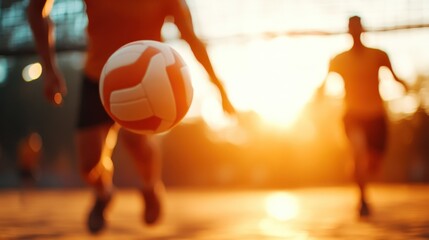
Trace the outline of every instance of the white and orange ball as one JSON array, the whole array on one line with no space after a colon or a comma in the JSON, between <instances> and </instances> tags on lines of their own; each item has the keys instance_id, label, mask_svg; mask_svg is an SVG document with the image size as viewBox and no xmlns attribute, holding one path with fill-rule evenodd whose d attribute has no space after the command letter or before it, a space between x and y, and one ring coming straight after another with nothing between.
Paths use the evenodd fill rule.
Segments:
<instances>
[{"instance_id":1,"label":"white and orange ball","mask_svg":"<svg viewBox=\"0 0 429 240\"><path fill-rule=\"evenodd\" d=\"M155 41L143 40L126 44L113 53L105 64L101 74L99 87L101 100L104 107L107 112L118 124L127 129L134 132L144 134L160 133L171 129L181 121L189 109L193 96L193 90L188 68L179 54L171 47L167 44Z\"/></svg>"}]
</instances>

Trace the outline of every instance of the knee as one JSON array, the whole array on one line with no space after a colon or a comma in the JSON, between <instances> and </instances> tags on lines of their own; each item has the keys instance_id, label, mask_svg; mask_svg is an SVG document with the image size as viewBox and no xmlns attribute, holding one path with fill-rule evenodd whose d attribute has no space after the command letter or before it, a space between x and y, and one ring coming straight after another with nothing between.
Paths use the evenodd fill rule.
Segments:
<instances>
[{"instance_id":1,"label":"knee","mask_svg":"<svg viewBox=\"0 0 429 240\"><path fill-rule=\"evenodd\" d=\"M94 175L98 175L96 173L98 172L97 168L98 162L94 161L86 161L81 159L81 161L79 167L79 171L82 179L86 181L87 182L92 182L95 177Z\"/></svg>"},{"instance_id":2,"label":"knee","mask_svg":"<svg viewBox=\"0 0 429 240\"><path fill-rule=\"evenodd\" d=\"M120 141L124 144L126 148L131 149L147 148L148 143L147 140L147 136L131 132L124 129L122 129L120 133Z\"/></svg>"},{"instance_id":3,"label":"knee","mask_svg":"<svg viewBox=\"0 0 429 240\"><path fill-rule=\"evenodd\" d=\"M93 183L97 181L102 175L106 175L105 172L108 171L113 171L113 170L110 158L111 152L107 151L105 147L105 143L110 127L108 124L99 126L85 129L78 132L76 136L76 141L78 153L79 163L79 171L83 179L88 183Z\"/></svg>"},{"instance_id":4,"label":"knee","mask_svg":"<svg viewBox=\"0 0 429 240\"><path fill-rule=\"evenodd\" d=\"M140 159L152 159L156 151L155 148L154 144L149 140L147 136L143 135L137 134L127 131L123 130L125 131L121 131L120 140L129 152L133 154L134 155L138 155Z\"/></svg>"},{"instance_id":5,"label":"knee","mask_svg":"<svg viewBox=\"0 0 429 240\"><path fill-rule=\"evenodd\" d=\"M89 146L80 146L79 153L79 171L82 179L86 181L88 183L90 183L94 181L93 179L97 178L97 175L100 175L100 170L98 166L100 162L101 156L101 151L102 151L100 146L94 143L91 149ZM83 143L79 144L82 145Z\"/></svg>"}]
</instances>

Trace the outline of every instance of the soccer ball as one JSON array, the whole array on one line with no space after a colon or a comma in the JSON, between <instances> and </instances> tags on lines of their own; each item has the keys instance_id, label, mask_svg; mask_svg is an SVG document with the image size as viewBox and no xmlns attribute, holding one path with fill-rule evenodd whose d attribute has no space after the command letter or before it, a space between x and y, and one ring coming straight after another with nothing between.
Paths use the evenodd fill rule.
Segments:
<instances>
[{"instance_id":1,"label":"soccer ball","mask_svg":"<svg viewBox=\"0 0 429 240\"><path fill-rule=\"evenodd\" d=\"M104 65L100 78L99 91L102 103L108 114L121 126L131 131L142 134L147 134L160 133L169 130L179 123L188 111L192 101L193 93L190 76L188 68L179 54L171 47L167 44L155 41L141 40L124 45L112 54Z\"/></svg>"}]
</instances>

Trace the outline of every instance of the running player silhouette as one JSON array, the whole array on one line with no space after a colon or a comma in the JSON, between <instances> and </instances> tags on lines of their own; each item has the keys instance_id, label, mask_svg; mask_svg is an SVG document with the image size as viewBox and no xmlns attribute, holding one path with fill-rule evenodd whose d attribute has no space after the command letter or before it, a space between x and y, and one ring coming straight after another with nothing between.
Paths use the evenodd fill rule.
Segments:
<instances>
[{"instance_id":1,"label":"running player silhouette","mask_svg":"<svg viewBox=\"0 0 429 240\"><path fill-rule=\"evenodd\" d=\"M222 100L222 105L225 112L233 114L235 110L228 98L226 93L211 64L205 47L195 34L189 9L184 0L85 0L88 21L87 32L87 54L84 66L77 140L77 145L79 152L81 170L84 180L95 189L95 199L94 204L88 215L87 226L92 233L97 233L105 227L105 210L111 201L113 188L112 180L113 166L110 158L115 144L109 144L117 138L122 141L135 163L143 184L142 194L145 205L143 216L144 221L148 224L153 224L158 220L161 210L160 194L163 188L160 176L160 156L156 145L151 137L137 134L122 129L109 118L101 105L98 90L98 85L100 74L104 64L112 53L124 44L138 40L152 40L161 41L161 29L166 20L173 21L177 26L183 39L188 42L196 58L206 70L212 83L219 89ZM30 0L27 13L30 25L33 32L37 50L42 60L45 95L49 101L58 103L58 97L66 93L66 85L63 77L57 66L54 47L53 25L48 15L53 5L53 0Z\"/></svg>"},{"instance_id":2,"label":"running player silhouette","mask_svg":"<svg viewBox=\"0 0 429 240\"><path fill-rule=\"evenodd\" d=\"M348 31L353 41L352 47L348 50L337 55L330 61L328 74L332 72L338 73L342 78L344 82L345 94L345 112L343 120L346 134L349 140L352 149L354 161L354 173L356 182L359 188L360 195L359 212L360 216L366 216L370 214L366 193L366 186L369 174L377 171L386 148L388 130L384 104L379 92L379 69L386 66L391 72L395 80L402 84L406 90L408 89L404 81L399 78L393 70L388 56L383 50L366 47L362 41L361 36L364 31L360 16L353 16L349 18ZM326 80L318 90L319 97L324 91Z\"/></svg>"}]
</instances>

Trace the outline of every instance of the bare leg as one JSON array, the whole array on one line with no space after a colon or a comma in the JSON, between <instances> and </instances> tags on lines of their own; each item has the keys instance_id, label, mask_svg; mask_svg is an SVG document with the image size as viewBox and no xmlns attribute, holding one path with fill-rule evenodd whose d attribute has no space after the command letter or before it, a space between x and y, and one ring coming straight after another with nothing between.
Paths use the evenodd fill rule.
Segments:
<instances>
[{"instance_id":1,"label":"bare leg","mask_svg":"<svg viewBox=\"0 0 429 240\"><path fill-rule=\"evenodd\" d=\"M355 179L359 189L360 197L359 199L360 203L360 207L359 212L361 216L366 216L370 214L367 199L366 189L368 174L368 159L365 155L359 158L356 158L355 163Z\"/></svg>"},{"instance_id":2,"label":"bare leg","mask_svg":"<svg viewBox=\"0 0 429 240\"><path fill-rule=\"evenodd\" d=\"M371 152L367 155L369 156L368 170L369 174L373 175L377 175L380 171L382 162L383 154L378 152Z\"/></svg>"},{"instance_id":3,"label":"bare leg","mask_svg":"<svg viewBox=\"0 0 429 240\"><path fill-rule=\"evenodd\" d=\"M112 183L113 165L111 159L111 155L116 142L116 137L117 129L116 125L111 126L109 125L101 125L79 131L77 138L77 143L79 154L81 173L85 181L95 189L97 194L103 195L106 191L112 187Z\"/></svg>"},{"instance_id":4,"label":"bare leg","mask_svg":"<svg viewBox=\"0 0 429 240\"><path fill-rule=\"evenodd\" d=\"M161 179L161 159L159 147L156 143L153 138L143 135L133 133L124 129L122 129L120 133L120 140L128 151L135 164L143 186L142 192L145 202L144 221L148 224L152 224L156 222L160 216L161 208L160 198L159 194L163 191L163 187Z\"/></svg>"},{"instance_id":5,"label":"bare leg","mask_svg":"<svg viewBox=\"0 0 429 240\"><path fill-rule=\"evenodd\" d=\"M354 163L354 172L355 180L357 184L359 191L359 202L360 200L359 214L362 216L366 216L370 214L368 205L367 200L366 188L368 175L368 169L369 165L370 157L365 139L364 133L361 129L355 128L357 129L351 130L348 134L353 153Z\"/></svg>"},{"instance_id":6,"label":"bare leg","mask_svg":"<svg viewBox=\"0 0 429 240\"><path fill-rule=\"evenodd\" d=\"M111 158L112 152L116 144L118 126L116 125L105 124L105 125L96 126L82 130L77 134L77 144L79 153L81 174L86 182L95 189L96 200L88 216L88 228L92 233L96 233L102 230L105 226L104 211L110 202L112 194L113 184L112 185L113 165Z\"/></svg>"}]
</instances>

